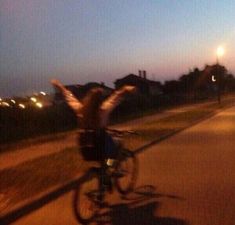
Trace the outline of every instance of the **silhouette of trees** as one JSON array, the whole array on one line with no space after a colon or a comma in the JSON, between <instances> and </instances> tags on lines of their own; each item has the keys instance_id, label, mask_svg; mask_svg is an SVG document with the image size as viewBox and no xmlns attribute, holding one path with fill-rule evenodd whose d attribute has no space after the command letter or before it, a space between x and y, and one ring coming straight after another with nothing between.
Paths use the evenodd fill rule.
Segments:
<instances>
[{"instance_id":1,"label":"silhouette of trees","mask_svg":"<svg viewBox=\"0 0 235 225\"><path fill-rule=\"evenodd\" d=\"M213 65L205 65L204 69L200 70L196 67L187 74L182 75L178 80L174 80L166 81L163 88L165 94L169 96L175 100L178 98L186 100L196 100L211 97L209 96L214 96L218 89L222 92L228 92L235 91L235 79L232 74L228 74L228 70L225 66L218 64ZM215 78L213 83L212 76Z\"/></svg>"},{"instance_id":2,"label":"silhouette of trees","mask_svg":"<svg viewBox=\"0 0 235 225\"><path fill-rule=\"evenodd\" d=\"M182 91L186 93L194 91L197 87L197 82L200 76L201 72L198 68L194 68L194 70L189 72L188 74L184 75L182 75L179 79L180 84Z\"/></svg>"}]
</instances>

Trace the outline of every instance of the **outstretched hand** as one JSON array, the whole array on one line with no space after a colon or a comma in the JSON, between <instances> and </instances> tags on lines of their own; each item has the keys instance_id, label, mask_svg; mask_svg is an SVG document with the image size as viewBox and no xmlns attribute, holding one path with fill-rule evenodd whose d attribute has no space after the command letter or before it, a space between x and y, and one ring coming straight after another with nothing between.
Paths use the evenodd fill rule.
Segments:
<instances>
[{"instance_id":1,"label":"outstretched hand","mask_svg":"<svg viewBox=\"0 0 235 225\"><path fill-rule=\"evenodd\" d=\"M52 79L51 82L52 85L61 89L63 88L63 85L60 83L61 82L55 79Z\"/></svg>"},{"instance_id":2,"label":"outstretched hand","mask_svg":"<svg viewBox=\"0 0 235 225\"><path fill-rule=\"evenodd\" d=\"M65 92L66 92L66 90L62 83L59 83L61 82L55 79L52 79L51 82L52 85L60 90L60 91Z\"/></svg>"}]
</instances>

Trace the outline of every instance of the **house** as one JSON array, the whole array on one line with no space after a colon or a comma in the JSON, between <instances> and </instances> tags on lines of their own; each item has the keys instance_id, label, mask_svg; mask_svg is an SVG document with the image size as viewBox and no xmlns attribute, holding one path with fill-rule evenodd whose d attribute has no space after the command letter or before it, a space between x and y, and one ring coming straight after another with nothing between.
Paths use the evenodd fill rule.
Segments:
<instances>
[{"instance_id":1,"label":"house","mask_svg":"<svg viewBox=\"0 0 235 225\"><path fill-rule=\"evenodd\" d=\"M114 82L115 86L116 90L117 89L125 85L131 85L136 86L141 94L148 95L158 95L162 94L162 86L160 82L149 80L147 78L146 71L139 71L139 76L138 76L134 74L130 74L120 79L118 79Z\"/></svg>"}]
</instances>

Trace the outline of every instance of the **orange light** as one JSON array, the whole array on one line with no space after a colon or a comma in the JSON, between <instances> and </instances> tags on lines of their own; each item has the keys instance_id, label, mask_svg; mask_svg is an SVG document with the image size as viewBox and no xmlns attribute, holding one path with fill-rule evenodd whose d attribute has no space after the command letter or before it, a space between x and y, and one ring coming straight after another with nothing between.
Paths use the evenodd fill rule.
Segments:
<instances>
[{"instance_id":1,"label":"orange light","mask_svg":"<svg viewBox=\"0 0 235 225\"><path fill-rule=\"evenodd\" d=\"M42 91L39 93L45 96L46 94L46 93Z\"/></svg>"},{"instance_id":2,"label":"orange light","mask_svg":"<svg viewBox=\"0 0 235 225\"><path fill-rule=\"evenodd\" d=\"M25 109L25 105L20 103L19 106L20 108Z\"/></svg>"},{"instance_id":3,"label":"orange light","mask_svg":"<svg viewBox=\"0 0 235 225\"><path fill-rule=\"evenodd\" d=\"M38 102L37 101L36 105L38 108L42 108L43 107L42 103Z\"/></svg>"},{"instance_id":4,"label":"orange light","mask_svg":"<svg viewBox=\"0 0 235 225\"><path fill-rule=\"evenodd\" d=\"M37 101L38 100L34 97L31 97L30 100L36 103Z\"/></svg>"},{"instance_id":5,"label":"orange light","mask_svg":"<svg viewBox=\"0 0 235 225\"><path fill-rule=\"evenodd\" d=\"M2 102L2 106L9 107L10 106L9 103L5 102Z\"/></svg>"}]
</instances>

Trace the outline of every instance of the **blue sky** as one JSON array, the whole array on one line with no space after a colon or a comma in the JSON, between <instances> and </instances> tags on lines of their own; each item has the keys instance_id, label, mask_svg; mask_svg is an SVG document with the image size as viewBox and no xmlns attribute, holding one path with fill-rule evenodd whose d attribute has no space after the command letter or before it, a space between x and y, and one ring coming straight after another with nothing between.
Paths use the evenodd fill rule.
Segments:
<instances>
[{"instance_id":1,"label":"blue sky","mask_svg":"<svg viewBox=\"0 0 235 225\"><path fill-rule=\"evenodd\" d=\"M220 60L231 72L235 74L234 55L235 45L234 41L235 35L235 1L231 0L218 1L210 0L107 0L0 0L0 96L23 95L42 90L51 90L49 79L56 78L66 84L77 83L83 84L90 81L103 81L111 87L114 80L130 73L137 73L139 68L147 70L148 77L161 81L178 78L182 73L187 73L189 69L195 67L203 68L206 63L210 64L215 61L215 50L218 45L224 45L226 53Z\"/></svg>"}]
</instances>

